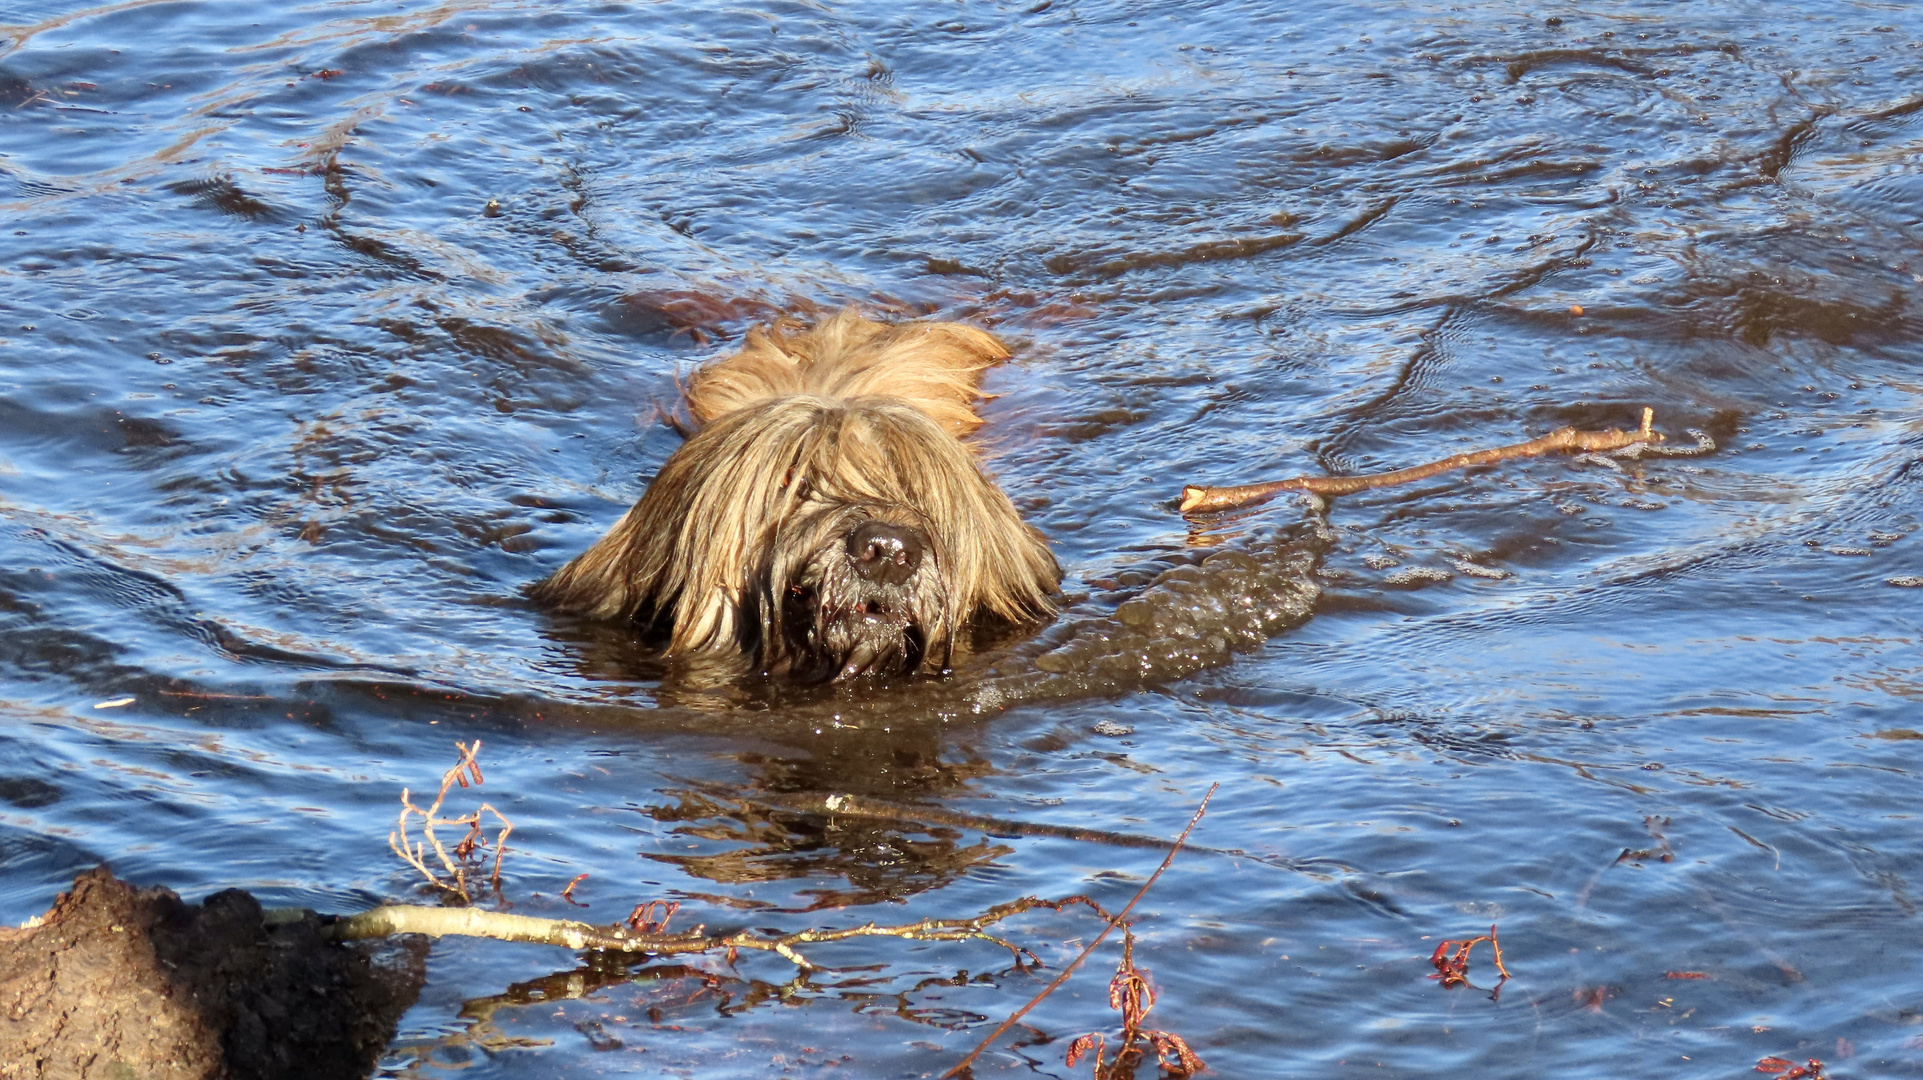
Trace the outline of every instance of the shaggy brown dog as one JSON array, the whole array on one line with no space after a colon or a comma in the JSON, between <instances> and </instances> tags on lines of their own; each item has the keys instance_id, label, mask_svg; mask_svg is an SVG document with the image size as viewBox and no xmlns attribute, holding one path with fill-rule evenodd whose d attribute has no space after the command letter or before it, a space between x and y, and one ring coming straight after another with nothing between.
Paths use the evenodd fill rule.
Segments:
<instances>
[{"instance_id":1,"label":"shaggy brown dog","mask_svg":"<svg viewBox=\"0 0 1923 1080\"><path fill-rule=\"evenodd\" d=\"M913 672L932 658L949 667L958 637L981 615L1017 622L1049 616L1061 573L1047 547L960 440L982 422L974 411L981 373L1010 354L985 331L953 323L881 325L847 310L805 332L780 325L750 332L741 353L697 370L686 386L687 405L701 427L669 458L635 506L597 544L534 588L534 596L570 613L668 626L668 653L697 661L739 656L752 670L808 682Z\"/></svg>"}]
</instances>

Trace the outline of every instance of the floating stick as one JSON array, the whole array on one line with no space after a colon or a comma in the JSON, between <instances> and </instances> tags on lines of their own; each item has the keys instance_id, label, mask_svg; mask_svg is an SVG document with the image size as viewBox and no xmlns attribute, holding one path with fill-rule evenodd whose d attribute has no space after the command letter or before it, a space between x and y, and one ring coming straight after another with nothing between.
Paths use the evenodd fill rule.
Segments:
<instances>
[{"instance_id":1,"label":"floating stick","mask_svg":"<svg viewBox=\"0 0 1923 1080\"><path fill-rule=\"evenodd\" d=\"M1259 503L1285 491L1304 490L1322 496L1335 496L1419 480L1450 470L1557 452L1595 453L1619 450L1633 445L1661 442L1663 437L1652 430L1653 408L1643 409L1641 428L1632 432L1619 430L1583 431L1569 426L1523 443L1460 454L1423 465L1385 473L1343 477L1299 477L1270 482L1228 487L1184 486L1180 510L1183 514L1219 512Z\"/></svg>"}]
</instances>

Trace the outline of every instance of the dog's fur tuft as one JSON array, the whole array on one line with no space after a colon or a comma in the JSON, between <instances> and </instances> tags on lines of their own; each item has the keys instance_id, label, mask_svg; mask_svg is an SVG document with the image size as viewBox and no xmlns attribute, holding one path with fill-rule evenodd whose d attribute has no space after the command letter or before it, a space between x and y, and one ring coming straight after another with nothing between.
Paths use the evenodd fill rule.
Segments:
<instances>
[{"instance_id":1,"label":"dog's fur tuft","mask_svg":"<svg viewBox=\"0 0 1923 1080\"><path fill-rule=\"evenodd\" d=\"M688 382L686 397L692 414L702 423L771 398L808 395L834 400L881 396L899 399L919 409L958 439L983 423L974 410L981 373L1011 355L1001 342L985 331L955 323L914 323L890 326L862 318L850 308L809 331L797 333L792 323L750 330L743 351L725 362L701 368Z\"/></svg>"},{"instance_id":2,"label":"dog's fur tuft","mask_svg":"<svg viewBox=\"0 0 1923 1080\"><path fill-rule=\"evenodd\" d=\"M751 332L741 353L698 370L687 382L687 405L701 427L669 458L643 496L603 539L534 589L537 598L584 616L669 624L669 652L686 657L740 655L755 669L807 682L871 673L904 674L937 657L944 668L966 627L980 614L1019 622L1051 615L1060 570L1047 548L959 439L982 423L974 411L981 373L1010 354L985 331L950 323L878 324L847 310L808 331L785 325Z\"/></svg>"}]
</instances>

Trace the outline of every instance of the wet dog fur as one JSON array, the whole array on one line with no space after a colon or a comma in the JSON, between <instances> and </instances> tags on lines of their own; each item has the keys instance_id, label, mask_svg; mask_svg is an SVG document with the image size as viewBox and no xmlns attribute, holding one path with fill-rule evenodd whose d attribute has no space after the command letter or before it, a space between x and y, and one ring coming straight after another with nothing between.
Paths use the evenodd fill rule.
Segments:
<instances>
[{"instance_id":1,"label":"wet dog fur","mask_svg":"<svg viewBox=\"0 0 1923 1080\"><path fill-rule=\"evenodd\" d=\"M943 321L886 325L863 318L850 309L807 329L781 324L751 331L740 353L698 369L685 385L686 406L699 427L669 458L634 507L600 541L533 589L534 597L561 611L666 629L668 655L806 682L947 668L970 626L983 618L1019 623L1048 617L1061 573L1044 539L1027 525L963 440L983 422L975 412L981 374L1010 355L999 340L980 329Z\"/></svg>"}]
</instances>

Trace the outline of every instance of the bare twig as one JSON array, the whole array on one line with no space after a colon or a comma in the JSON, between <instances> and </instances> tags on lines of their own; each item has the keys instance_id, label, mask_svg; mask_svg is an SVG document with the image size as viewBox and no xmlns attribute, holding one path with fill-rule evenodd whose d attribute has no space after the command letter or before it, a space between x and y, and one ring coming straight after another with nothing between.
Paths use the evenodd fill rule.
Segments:
<instances>
[{"instance_id":1,"label":"bare twig","mask_svg":"<svg viewBox=\"0 0 1923 1080\"><path fill-rule=\"evenodd\" d=\"M1122 925L1128 914L1166 870L1194 827L1201 819L1219 784L1212 784L1188 824L1171 846L1162 863L1119 913L1109 919L1107 925L1048 986L1006 1020L961 1061L942 1075L942 1080L947 1080L962 1073L1003 1034L1070 977L1076 969L1116 926Z\"/></svg>"},{"instance_id":2,"label":"bare twig","mask_svg":"<svg viewBox=\"0 0 1923 1080\"><path fill-rule=\"evenodd\" d=\"M1289 490L1305 490L1321 496L1336 496L1423 479L1450 470L1557 452L1602 453L1662 441L1662 434L1652 431L1653 409L1644 408L1641 426L1636 432L1608 429L1594 432L1565 427L1527 442L1456 455L1423 465L1385 473L1343 477L1298 477L1277 481L1229 487L1184 486L1179 510L1184 514L1218 512L1254 504Z\"/></svg>"},{"instance_id":3,"label":"bare twig","mask_svg":"<svg viewBox=\"0 0 1923 1080\"><path fill-rule=\"evenodd\" d=\"M424 876L432 886L459 897L464 904L473 902L467 879L467 865L478 849L489 845L481 826L483 813L490 813L502 826L494 841L495 857L491 883L498 893L505 842L513 827L506 817L486 802L470 814L451 818L438 817L449 790L457 784L462 788L483 783L483 775L476 756L482 744L478 739L472 745L456 742L461 758L444 774L434 802L424 810L412 801L410 791L404 788L401 797L402 807L395 831L390 834L390 848ZM434 832L437 826L466 825L470 829L450 854ZM412 841L409 834L410 820L419 816L423 841ZM446 877L429 866L425 858L431 848Z\"/></svg>"},{"instance_id":4,"label":"bare twig","mask_svg":"<svg viewBox=\"0 0 1923 1080\"><path fill-rule=\"evenodd\" d=\"M671 919L679 909L681 903L662 900L653 900L637 905L626 920L626 925L632 930L639 932L664 933ZM654 915L658 908L662 913L658 916Z\"/></svg>"}]
</instances>

